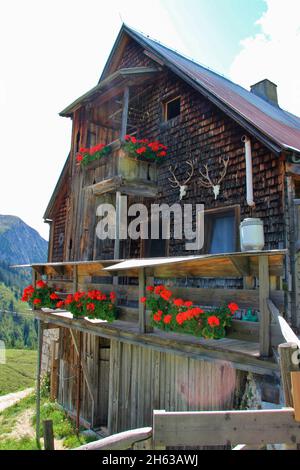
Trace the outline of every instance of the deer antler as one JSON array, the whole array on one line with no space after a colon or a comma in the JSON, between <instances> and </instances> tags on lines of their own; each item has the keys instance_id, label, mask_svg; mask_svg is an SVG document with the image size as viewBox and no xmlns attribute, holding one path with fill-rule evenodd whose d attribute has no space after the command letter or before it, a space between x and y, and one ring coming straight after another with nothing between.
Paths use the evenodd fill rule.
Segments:
<instances>
[{"instance_id":1,"label":"deer antler","mask_svg":"<svg viewBox=\"0 0 300 470\"><path fill-rule=\"evenodd\" d=\"M175 172L177 168L177 164L176 164L173 171L172 166L169 167L169 170L173 176L174 179L168 178L168 179L171 183L172 187L176 187L179 186L180 188L180 184L176 177L174 172Z\"/></svg>"},{"instance_id":2,"label":"deer antler","mask_svg":"<svg viewBox=\"0 0 300 470\"><path fill-rule=\"evenodd\" d=\"M175 165L174 170L170 165L169 170L173 176L173 180L172 178L167 178L170 182L172 187L179 187L180 189L180 200L186 195L187 185L188 181L189 182L193 175L194 171L194 167L193 163L189 160L185 162L191 167L191 171L189 172L188 173L188 178L181 184L178 180L175 175L175 172L177 168L177 165Z\"/></svg>"},{"instance_id":3,"label":"deer antler","mask_svg":"<svg viewBox=\"0 0 300 470\"><path fill-rule=\"evenodd\" d=\"M224 168L218 181L217 184L220 184L221 182L224 178L226 174L228 165L229 163L229 157L227 157L226 161L224 158L220 158L220 163L223 162Z\"/></svg>"},{"instance_id":4,"label":"deer antler","mask_svg":"<svg viewBox=\"0 0 300 470\"><path fill-rule=\"evenodd\" d=\"M202 174L204 173L199 169L199 171L200 175L204 178L203 181L200 177L200 182L203 186L208 188L213 186L213 184L209 176L209 174L208 165L206 164L205 163L204 167L206 171L206 174Z\"/></svg>"},{"instance_id":5,"label":"deer antler","mask_svg":"<svg viewBox=\"0 0 300 470\"><path fill-rule=\"evenodd\" d=\"M182 184L185 185L189 182L192 177L194 173L194 167L193 163L189 160L187 160L186 163L188 165L191 167L191 171L188 175L188 176L187 180Z\"/></svg>"},{"instance_id":6,"label":"deer antler","mask_svg":"<svg viewBox=\"0 0 300 470\"><path fill-rule=\"evenodd\" d=\"M178 180L175 175L175 171L177 170L177 163L174 168L174 170L171 165L169 168L169 170L173 176L173 180L172 178L168 178L168 179L174 187L178 186L179 187L184 186L189 182L193 175L194 171L194 167L193 163L189 160L188 159L185 163L191 167L191 171L188 175L188 178L181 184Z\"/></svg>"},{"instance_id":7,"label":"deer antler","mask_svg":"<svg viewBox=\"0 0 300 470\"><path fill-rule=\"evenodd\" d=\"M203 179L199 178L200 184L204 187L209 188L211 187L215 196L215 200L219 194L220 188L220 184L224 178L227 172L227 168L229 163L229 157L226 158L228 159L222 158L220 158L219 163L223 162L224 167L218 180L216 184L214 184L209 176L208 164L204 164L205 171L205 175L199 168L199 172Z\"/></svg>"}]
</instances>

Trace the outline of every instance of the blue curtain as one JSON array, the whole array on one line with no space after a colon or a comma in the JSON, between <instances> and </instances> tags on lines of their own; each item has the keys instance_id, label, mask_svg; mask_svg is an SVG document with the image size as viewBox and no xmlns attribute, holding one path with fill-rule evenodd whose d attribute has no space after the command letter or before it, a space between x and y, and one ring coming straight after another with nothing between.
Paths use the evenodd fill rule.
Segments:
<instances>
[{"instance_id":1,"label":"blue curtain","mask_svg":"<svg viewBox=\"0 0 300 470\"><path fill-rule=\"evenodd\" d=\"M225 216L223 217L218 217L214 219L212 229L212 237L209 252L210 254L222 253L235 252L235 220L234 216Z\"/></svg>"}]
</instances>

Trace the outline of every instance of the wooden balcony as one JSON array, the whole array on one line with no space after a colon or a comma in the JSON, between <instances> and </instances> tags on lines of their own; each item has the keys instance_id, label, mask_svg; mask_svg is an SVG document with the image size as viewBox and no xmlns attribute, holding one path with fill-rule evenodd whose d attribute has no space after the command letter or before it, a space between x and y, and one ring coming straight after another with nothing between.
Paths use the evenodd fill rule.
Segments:
<instances>
[{"instance_id":1,"label":"wooden balcony","mask_svg":"<svg viewBox=\"0 0 300 470\"><path fill-rule=\"evenodd\" d=\"M83 187L87 189L92 189L93 195L100 195L109 192L113 192L120 191L124 194L131 195L143 195L146 197L155 197L157 194L157 172L156 163L152 163L140 160L135 160L127 156L121 146L121 140L116 140L110 144L111 150L110 154L98 160L97 160L82 168L83 176Z\"/></svg>"},{"instance_id":2,"label":"wooden balcony","mask_svg":"<svg viewBox=\"0 0 300 470\"><path fill-rule=\"evenodd\" d=\"M299 341L282 316L284 309L284 297L280 281L283 271L285 250L267 251L169 258L158 258L121 261L94 261L38 264L32 266L36 277L42 277L57 289L63 289L65 294L80 290L99 289L107 293L113 290L117 293L118 305L120 315L117 321L110 324L102 320L74 319L69 312L46 309L34 311L35 316L49 325L54 325L73 329L111 339L117 339L126 343L137 344L157 350L199 359L230 362L234 368L272 375L278 373L279 369L272 350L284 341ZM157 282L163 282L170 286L175 295L192 301L197 305L207 307L219 306L226 302L235 301L242 310L250 308L259 310L259 322L255 323L241 320L234 320L226 338L219 340L208 340L188 335L152 329L149 324L149 314L138 300L144 294L146 282L153 282L153 278ZM239 278L245 276L255 276L260 284L258 289L212 289L178 286L181 278ZM118 284L112 281L118 275Z\"/></svg>"}]
</instances>

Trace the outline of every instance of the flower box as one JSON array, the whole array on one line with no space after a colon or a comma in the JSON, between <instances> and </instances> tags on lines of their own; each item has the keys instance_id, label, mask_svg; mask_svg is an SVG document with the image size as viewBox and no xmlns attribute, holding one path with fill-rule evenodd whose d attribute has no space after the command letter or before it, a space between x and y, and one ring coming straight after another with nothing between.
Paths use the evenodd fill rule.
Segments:
<instances>
[{"instance_id":1,"label":"flower box","mask_svg":"<svg viewBox=\"0 0 300 470\"><path fill-rule=\"evenodd\" d=\"M220 339L225 337L227 328L231 326L234 313L238 310L238 306L234 302L212 310L206 311L199 307L194 305L192 301L185 301L179 298L173 298L172 292L163 285L146 287L149 296L140 298L141 302L146 303L147 308L151 311L151 325L165 331L171 331L190 334L199 337L203 337L207 339Z\"/></svg>"}]
</instances>

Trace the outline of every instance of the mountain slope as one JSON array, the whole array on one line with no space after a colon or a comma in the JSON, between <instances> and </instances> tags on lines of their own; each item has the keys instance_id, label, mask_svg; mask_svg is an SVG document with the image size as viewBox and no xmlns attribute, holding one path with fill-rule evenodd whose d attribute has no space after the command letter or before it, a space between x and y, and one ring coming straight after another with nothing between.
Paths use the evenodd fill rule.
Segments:
<instances>
[{"instance_id":1,"label":"mountain slope","mask_svg":"<svg viewBox=\"0 0 300 470\"><path fill-rule=\"evenodd\" d=\"M5 215L0 215L0 263L13 264L27 264L35 262L45 262L47 258L47 249L48 245L47 241L42 238L37 231L30 227L19 218L15 216Z\"/></svg>"}]
</instances>

